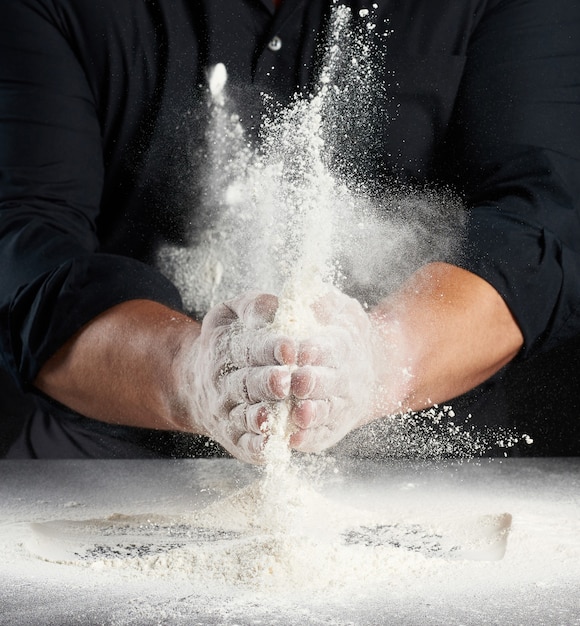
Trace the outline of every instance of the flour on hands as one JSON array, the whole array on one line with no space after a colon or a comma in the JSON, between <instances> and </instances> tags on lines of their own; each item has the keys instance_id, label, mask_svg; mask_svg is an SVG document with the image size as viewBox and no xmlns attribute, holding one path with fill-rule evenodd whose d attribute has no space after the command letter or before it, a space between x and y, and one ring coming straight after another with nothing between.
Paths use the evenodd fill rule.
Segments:
<instances>
[{"instance_id":1,"label":"flour on hands","mask_svg":"<svg viewBox=\"0 0 580 626\"><path fill-rule=\"evenodd\" d=\"M275 405L289 397L291 381L289 364L294 362L296 352L293 340L268 328L277 308L277 298L271 295L249 292L212 308L203 320L201 332L192 349L182 374L185 378L186 401L198 428L238 459L254 463L262 462L267 420Z\"/></svg>"},{"instance_id":2,"label":"flour on hands","mask_svg":"<svg viewBox=\"0 0 580 626\"><path fill-rule=\"evenodd\" d=\"M329 287L326 293L311 305L318 327L310 336L298 342L297 367L292 374L291 390L294 399L291 418L298 431L292 435L291 444L297 449L308 452L319 452L335 444L349 432L368 419L375 387L379 360L376 349L377 341L370 319L359 303L336 289Z\"/></svg>"}]
</instances>

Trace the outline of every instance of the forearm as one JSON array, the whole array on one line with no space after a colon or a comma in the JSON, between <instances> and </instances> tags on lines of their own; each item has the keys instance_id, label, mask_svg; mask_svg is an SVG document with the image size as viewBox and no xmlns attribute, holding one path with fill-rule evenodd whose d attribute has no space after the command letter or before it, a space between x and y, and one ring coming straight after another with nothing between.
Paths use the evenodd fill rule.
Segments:
<instances>
[{"instance_id":1,"label":"forearm","mask_svg":"<svg viewBox=\"0 0 580 626\"><path fill-rule=\"evenodd\" d=\"M398 410L419 409L449 400L479 385L513 359L523 345L523 336L510 311L500 296L491 285L474 274L448 264L436 263L425 267L412 278L396 297L384 301L371 311L370 316L382 339L384 368L372 417L376 418Z\"/></svg>"},{"instance_id":2,"label":"forearm","mask_svg":"<svg viewBox=\"0 0 580 626\"><path fill-rule=\"evenodd\" d=\"M200 333L200 325L188 317L156 302L144 300L133 300L110 308L86 325L49 359L41 369L34 384L44 393L85 416L112 423L151 428L198 431L184 407L181 394L186 393L185 389L176 389L176 377L175 365L182 350L190 349Z\"/></svg>"}]
</instances>

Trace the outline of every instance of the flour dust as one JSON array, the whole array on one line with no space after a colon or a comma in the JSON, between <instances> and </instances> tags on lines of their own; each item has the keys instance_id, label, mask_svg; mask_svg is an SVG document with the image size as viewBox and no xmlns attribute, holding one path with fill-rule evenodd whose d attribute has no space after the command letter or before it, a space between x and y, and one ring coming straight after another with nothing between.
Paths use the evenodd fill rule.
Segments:
<instances>
[{"instance_id":1,"label":"flour dust","mask_svg":"<svg viewBox=\"0 0 580 626\"><path fill-rule=\"evenodd\" d=\"M251 289L279 296L280 308L276 321L280 328L295 335L304 334L314 326L310 305L331 284L368 307L391 293L418 268L433 260L451 261L460 254L464 221L461 204L450 193L404 189L399 185L382 185L368 173L376 170L377 146L388 129L389 111L380 109L389 102L387 82L380 72L381 58L375 39L372 10L355 14L347 7L335 5L330 19L322 69L311 94L296 94L289 106L281 107L270 95L264 94L265 111L257 142L249 138L228 94L227 69L220 63L208 71L208 99L209 119L201 205L194 212L189 246L168 246L159 251L159 265L179 289L187 309L201 316L214 305ZM482 446L462 440L477 455Z\"/></svg>"},{"instance_id":2,"label":"flour dust","mask_svg":"<svg viewBox=\"0 0 580 626\"><path fill-rule=\"evenodd\" d=\"M366 17L361 26L349 8L335 5L329 27L324 62L312 95L297 94L289 106L280 107L270 95L264 94L265 110L257 143L248 137L227 91L227 68L219 64L208 71L208 106L210 110L202 198L192 217L191 246L168 246L159 251L159 266L179 286L186 308L202 315L213 305L252 289L280 295L291 281L305 299L323 283L332 284L369 304L391 293L413 271L431 260L452 260L459 252L462 236L462 212L459 203L448 194L377 187L367 174L376 165L367 161L377 158L373 148L388 126L388 111L375 111L378 104L388 102L384 77L379 77L380 55L373 43L373 31L369 26L372 16Z\"/></svg>"}]
</instances>

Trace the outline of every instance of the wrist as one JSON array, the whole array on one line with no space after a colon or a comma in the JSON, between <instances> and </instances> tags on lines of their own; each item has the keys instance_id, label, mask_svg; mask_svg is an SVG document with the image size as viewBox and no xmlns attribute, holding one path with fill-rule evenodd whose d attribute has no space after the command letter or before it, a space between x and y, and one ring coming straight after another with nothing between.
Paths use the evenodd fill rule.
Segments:
<instances>
[{"instance_id":1,"label":"wrist","mask_svg":"<svg viewBox=\"0 0 580 626\"><path fill-rule=\"evenodd\" d=\"M175 387L175 361L185 345L194 340L199 333L199 323L156 302L135 300L123 303L104 312L80 330L50 358L40 371L35 383L40 390L63 404L88 417L111 423L158 429L190 430Z\"/></svg>"},{"instance_id":2,"label":"wrist","mask_svg":"<svg viewBox=\"0 0 580 626\"><path fill-rule=\"evenodd\" d=\"M200 348L200 324L189 320L181 320L175 326L168 329L168 334L165 340L167 362L164 368L167 375L161 388L163 412L173 429L201 435L208 435L203 425L204 408L196 373L196 365Z\"/></svg>"},{"instance_id":3,"label":"wrist","mask_svg":"<svg viewBox=\"0 0 580 626\"><path fill-rule=\"evenodd\" d=\"M370 319L373 330L373 356L374 370L376 374L371 406L367 422L387 416L408 411L410 408L416 374L414 365L417 361L417 355L413 354L411 345L401 317L397 315L395 307L389 303L383 302L380 307L373 309L369 314Z\"/></svg>"}]
</instances>

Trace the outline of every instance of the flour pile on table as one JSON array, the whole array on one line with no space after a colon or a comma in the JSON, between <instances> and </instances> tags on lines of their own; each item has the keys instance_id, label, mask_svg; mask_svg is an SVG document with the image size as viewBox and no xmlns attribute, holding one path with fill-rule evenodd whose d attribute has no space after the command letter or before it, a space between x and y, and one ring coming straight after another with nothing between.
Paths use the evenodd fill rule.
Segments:
<instances>
[{"instance_id":1,"label":"flour pile on table","mask_svg":"<svg viewBox=\"0 0 580 626\"><path fill-rule=\"evenodd\" d=\"M261 588L281 596L324 590L326 595L346 589L351 592L407 579L412 583L418 574L424 579L431 573L439 577L457 567L458 562L500 560L504 555L511 519L508 514L490 515L458 514L430 516L407 514L402 519L394 508L390 515L381 509L367 510L321 494L313 484L313 470L325 475L334 468L328 459L326 466L299 467L289 462L281 473L282 464L259 479L191 514L177 515L114 515L108 518L81 521L59 520L32 525L33 537L27 544L31 552L48 561L81 565L100 571L110 570L148 577L185 579L196 586L201 585L215 593L222 593L233 587L251 592Z\"/></svg>"}]
</instances>

